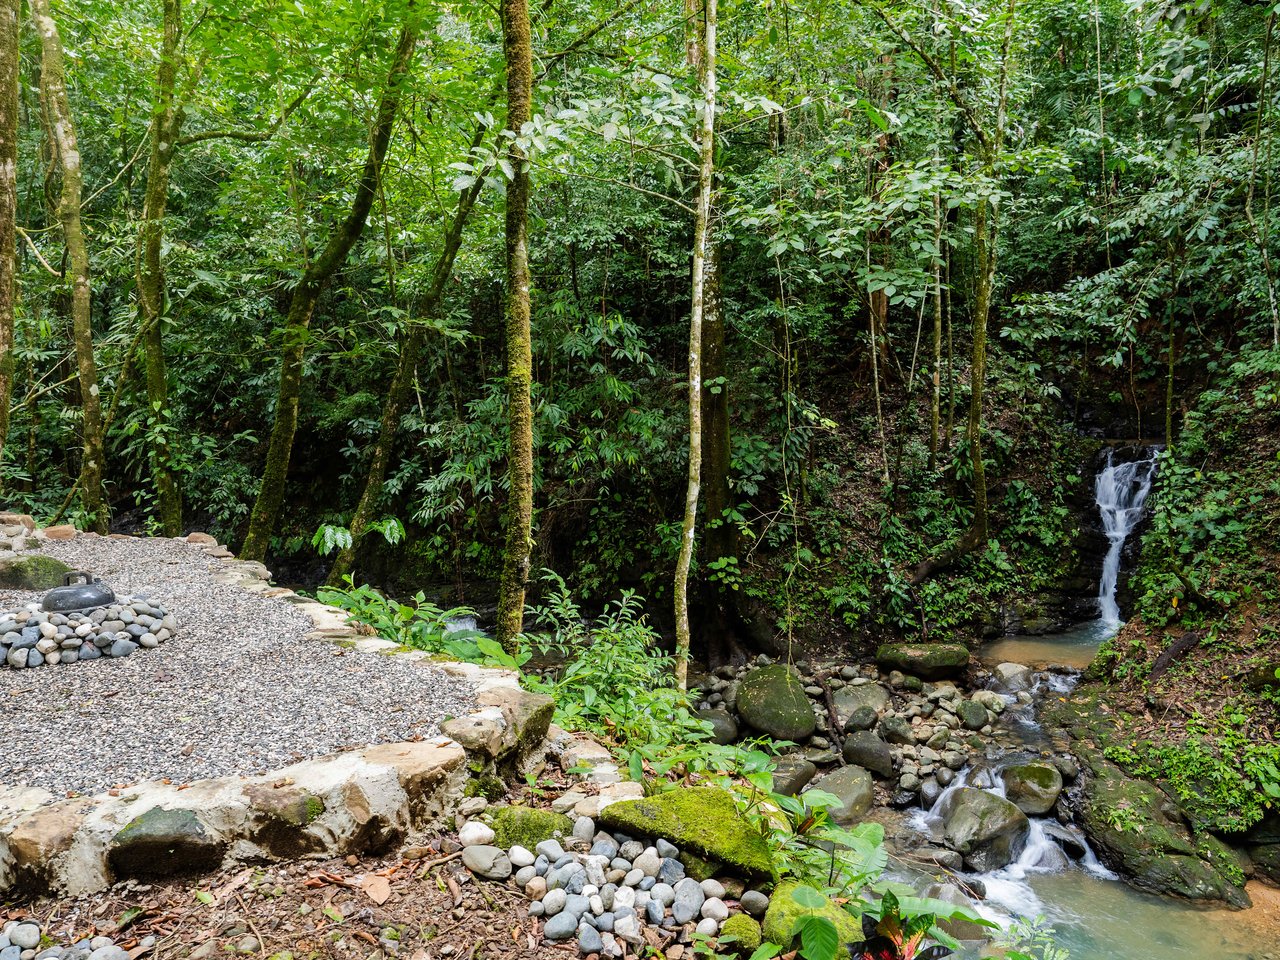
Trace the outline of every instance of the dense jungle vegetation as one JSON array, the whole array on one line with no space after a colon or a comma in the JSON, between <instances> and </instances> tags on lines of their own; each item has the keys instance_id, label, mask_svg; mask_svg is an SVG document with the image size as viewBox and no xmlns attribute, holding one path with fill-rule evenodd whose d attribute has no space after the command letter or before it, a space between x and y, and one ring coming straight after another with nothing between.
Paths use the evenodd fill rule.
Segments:
<instances>
[{"instance_id":1,"label":"dense jungle vegetation","mask_svg":"<svg viewBox=\"0 0 1280 960\"><path fill-rule=\"evenodd\" d=\"M931 638L989 632L1000 605L1026 601L1070 571L1088 435L1171 441L1201 396L1226 399L1237 360L1275 382L1277 308L1273 259L1273 10L1240 0L1133 5L1122 2L722 4L710 51L702 6L542 2L531 11L528 120L507 121L513 51L496 12L484 4L166 3L7 5L5 127L16 235L6 238L4 285L4 484L9 498L38 515L96 528L176 533L198 526L305 582L354 574L405 594L433 582L483 605L513 555L509 584L551 567L591 603L637 587L670 631L673 570L690 562L695 633L840 639L846 632ZM510 295L512 226L526 232L528 298ZM690 397L690 259L698 259L698 383ZM697 401L700 498L688 509L691 401ZM1221 489L1222 523L1250 524ZM533 536L504 534L509 504ZM681 557L684 516L695 517L692 555ZM521 302L531 334L521 360Z\"/></svg>"}]
</instances>

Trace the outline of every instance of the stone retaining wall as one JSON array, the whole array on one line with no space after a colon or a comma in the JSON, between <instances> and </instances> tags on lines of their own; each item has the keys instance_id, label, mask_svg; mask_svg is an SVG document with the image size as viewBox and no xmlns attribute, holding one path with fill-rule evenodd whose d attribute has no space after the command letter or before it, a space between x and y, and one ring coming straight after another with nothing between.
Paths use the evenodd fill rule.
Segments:
<instances>
[{"instance_id":1,"label":"stone retaining wall","mask_svg":"<svg viewBox=\"0 0 1280 960\"><path fill-rule=\"evenodd\" d=\"M382 744L302 762L261 776L217 778L180 786L153 781L95 796L57 800L45 790L0 785L0 896L35 896L52 893L75 896L102 890L125 878L211 871L234 863L331 856L384 850L453 813L472 774L510 771L543 749L554 705L549 698L522 690L514 673L463 663L433 661L422 666L460 676L476 688L477 712L444 723L445 735L428 741ZM270 583L270 572L261 563L242 561L208 535L195 532L185 539L222 564L215 580L295 604L315 625L306 639L348 645L359 651L431 660L431 656L364 633L349 625L344 612Z\"/></svg>"}]
</instances>

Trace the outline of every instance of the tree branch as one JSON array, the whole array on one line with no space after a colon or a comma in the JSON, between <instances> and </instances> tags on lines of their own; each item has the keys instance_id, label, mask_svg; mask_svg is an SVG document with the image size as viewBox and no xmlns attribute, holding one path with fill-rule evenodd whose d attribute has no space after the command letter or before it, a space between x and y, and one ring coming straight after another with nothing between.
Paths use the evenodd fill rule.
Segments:
<instances>
[{"instance_id":1,"label":"tree branch","mask_svg":"<svg viewBox=\"0 0 1280 960\"><path fill-rule=\"evenodd\" d=\"M216 139L225 139L248 143L269 141L288 118L307 98L315 88L318 78L314 78L293 101L289 103L281 114L269 128L260 131L238 130L224 130L204 131L183 137L178 140L178 146L185 146Z\"/></svg>"}]
</instances>

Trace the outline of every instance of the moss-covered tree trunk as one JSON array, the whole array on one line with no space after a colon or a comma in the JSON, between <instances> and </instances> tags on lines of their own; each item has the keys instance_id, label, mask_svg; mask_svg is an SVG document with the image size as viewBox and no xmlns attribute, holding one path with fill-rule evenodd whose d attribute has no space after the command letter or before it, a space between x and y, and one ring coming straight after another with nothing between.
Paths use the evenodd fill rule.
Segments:
<instances>
[{"instance_id":1,"label":"moss-covered tree trunk","mask_svg":"<svg viewBox=\"0 0 1280 960\"><path fill-rule=\"evenodd\" d=\"M508 152L513 174L507 188L505 218L506 276L506 365L508 396L508 468L509 490L505 524L505 543L499 591L496 632L499 643L511 650L523 629L523 610L531 556L533 489L533 451L531 389L532 377L530 276L528 254L528 228L529 178L523 149L513 140ZM507 128L518 136L532 114L532 50L527 0L501 0L507 80Z\"/></svg>"},{"instance_id":2,"label":"moss-covered tree trunk","mask_svg":"<svg viewBox=\"0 0 1280 960\"><path fill-rule=\"evenodd\" d=\"M310 263L293 292L283 334L281 368L275 416L262 479L240 555L246 559L262 561L265 557L284 497L290 459L298 422L305 351L315 306L334 274L338 271L363 232L376 193L399 106L404 83L414 56L418 33L417 14L410 9L409 20L402 29L379 103L365 162L347 218L334 231L320 255Z\"/></svg>"},{"instance_id":3,"label":"moss-covered tree trunk","mask_svg":"<svg viewBox=\"0 0 1280 960\"><path fill-rule=\"evenodd\" d=\"M942 276L942 248L943 222L941 194L936 192L933 196L935 257L933 265L933 292L932 371L930 417L930 433L928 471L936 471L940 436L941 412L942 346L944 311Z\"/></svg>"},{"instance_id":4,"label":"moss-covered tree trunk","mask_svg":"<svg viewBox=\"0 0 1280 960\"><path fill-rule=\"evenodd\" d=\"M16 273L17 148L19 107L19 34L20 0L0 0L0 463L3 459L7 437L15 368L13 346L17 298Z\"/></svg>"},{"instance_id":5,"label":"moss-covered tree trunk","mask_svg":"<svg viewBox=\"0 0 1280 960\"><path fill-rule=\"evenodd\" d=\"M716 104L716 45L717 11L716 0L703 0L701 28L697 63L702 97L698 112L699 180L695 213L692 267L688 394L689 412L688 471L684 513L674 586L674 601L676 625L676 650L675 671L678 687L686 688L691 637L688 597L688 582L696 538L696 524L702 476L702 339L706 302L708 247L714 174L714 124Z\"/></svg>"},{"instance_id":6,"label":"moss-covered tree trunk","mask_svg":"<svg viewBox=\"0 0 1280 960\"><path fill-rule=\"evenodd\" d=\"M402 338L396 373L384 404L378 437L374 445L362 494L350 525L351 544L338 553L328 575L328 584L338 587L353 567L357 543L373 520L382 494L402 414L408 401L423 343L423 328L413 324ZM437 312L462 241L463 231L483 184L483 178L477 177L476 181L462 193L444 238L444 244L434 270L432 282L420 308L424 318L432 318Z\"/></svg>"},{"instance_id":7,"label":"moss-covered tree trunk","mask_svg":"<svg viewBox=\"0 0 1280 960\"><path fill-rule=\"evenodd\" d=\"M91 322L91 291L88 255L81 218L82 182L81 158L67 91L63 48L56 23L51 14L49 0L31 0L31 12L41 43L41 87L62 183L58 205L58 215L63 231L71 290L72 327L82 412L83 449L79 480L82 503L94 529L105 534L108 529L108 518L103 491L105 460L102 418Z\"/></svg>"},{"instance_id":8,"label":"moss-covered tree trunk","mask_svg":"<svg viewBox=\"0 0 1280 960\"><path fill-rule=\"evenodd\" d=\"M167 368L164 349L163 322L165 307L165 281L161 257L171 169L182 122L182 111L176 100L175 89L181 30L181 10L179 0L163 0L163 35L152 116L152 134L142 220L139 230L135 268L138 302L138 321L143 332L149 417L156 425L150 434L152 468L160 527L165 536L176 537L182 533L182 495L171 464Z\"/></svg>"}]
</instances>

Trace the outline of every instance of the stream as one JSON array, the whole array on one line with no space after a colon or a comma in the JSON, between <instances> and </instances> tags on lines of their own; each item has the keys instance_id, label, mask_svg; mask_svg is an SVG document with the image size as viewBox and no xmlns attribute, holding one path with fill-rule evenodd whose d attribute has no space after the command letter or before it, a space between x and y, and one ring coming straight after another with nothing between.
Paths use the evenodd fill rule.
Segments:
<instances>
[{"instance_id":1,"label":"stream","mask_svg":"<svg viewBox=\"0 0 1280 960\"><path fill-rule=\"evenodd\" d=\"M1257 910L1239 912L1224 908L1207 908L1176 899L1146 894L1128 886L1100 862L1079 832L1064 827L1051 817L1031 817L1031 834L1017 862L989 873L961 875L986 887L980 913L1005 927L1017 918L1045 918L1055 931L1054 943L1068 950L1072 960L1260 960L1280 955L1280 931ZM1097 618L1054 635L1007 637L988 644L979 654L985 664L1020 663L1038 670L1030 704L1020 704L1010 695L1004 727L1011 741L1005 753L986 767L967 767L928 810L915 810L910 823L920 834L939 836L941 806L950 793L966 785L1004 797L1005 790L998 769L1036 756L1049 742L1037 719L1039 699L1068 693L1101 644L1123 626L1116 594L1125 544L1141 520L1157 467L1159 449L1150 447L1135 459L1117 462L1111 450L1095 481L1095 498L1108 544L1100 575Z\"/></svg>"}]
</instances>

